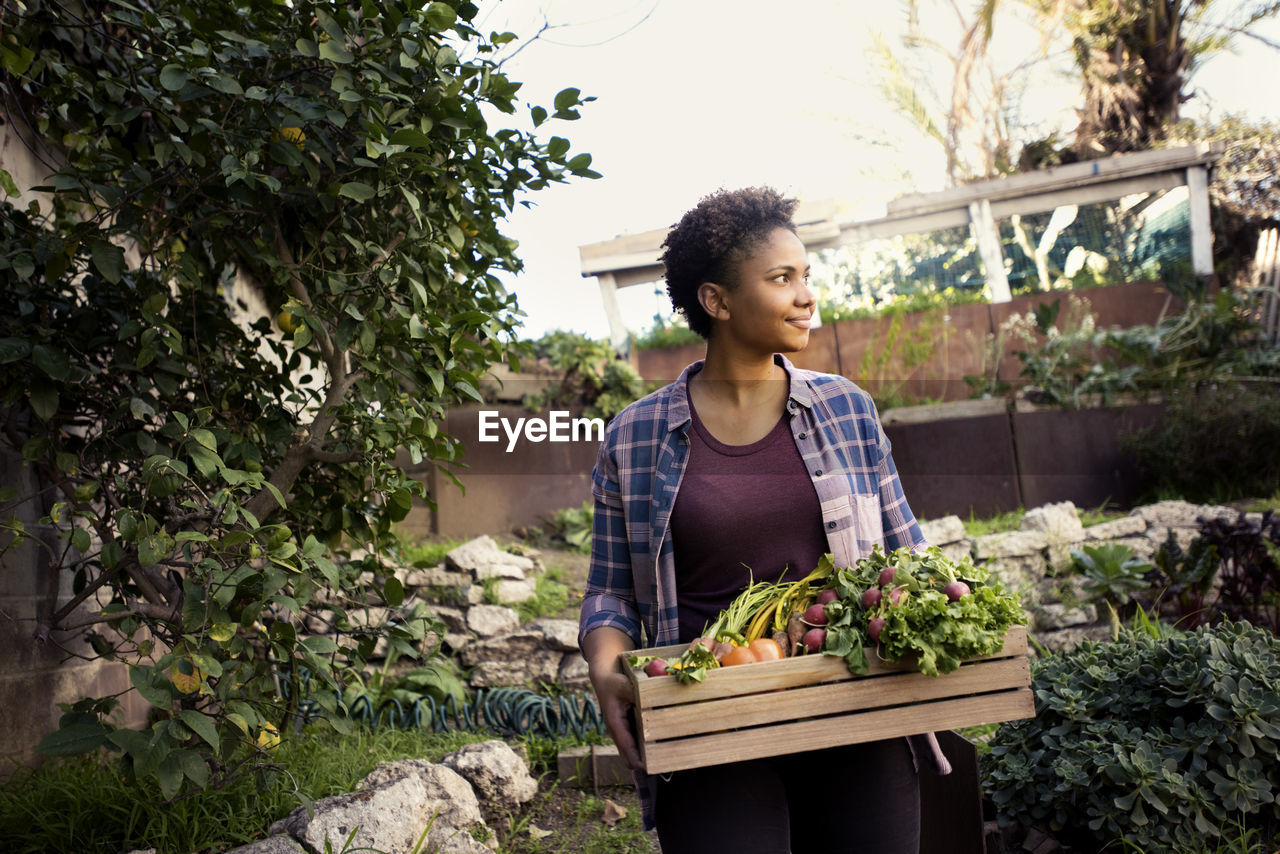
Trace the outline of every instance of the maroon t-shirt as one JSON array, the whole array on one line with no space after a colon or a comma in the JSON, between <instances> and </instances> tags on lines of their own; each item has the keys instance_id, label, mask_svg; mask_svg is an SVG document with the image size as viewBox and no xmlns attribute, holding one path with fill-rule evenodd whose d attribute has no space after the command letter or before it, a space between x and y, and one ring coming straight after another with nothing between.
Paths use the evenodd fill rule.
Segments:
<instances>
[{"instance_id":1,"label":"maroon t-shirt","mask_svg":"<svg viewBox=\"0 0 1280 854\"><path fill-rule=\"evenodd\" d=\"M691 641L752 581L795 580L806 576L829 549L824 531L818 497L794 440L785 413L767 436L750 445L732 446L718 441L708 432L691 406L690 452L671 517L681 643Z\"/></svg>"}]
</instances>

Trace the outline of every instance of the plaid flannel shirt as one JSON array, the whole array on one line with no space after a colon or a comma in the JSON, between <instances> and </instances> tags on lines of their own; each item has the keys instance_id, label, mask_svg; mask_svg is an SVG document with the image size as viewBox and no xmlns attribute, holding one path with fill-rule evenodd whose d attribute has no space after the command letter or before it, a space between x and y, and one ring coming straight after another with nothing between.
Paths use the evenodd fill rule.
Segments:
<instances>
[{"instance_id":1,"label":"plaid flannel shirt","mask_svg":"<svg viewBox=\"0 0 1280 854\"><path fill-rule=\"evenodd\" d=\"M702 368L701 360L687 367L675 382L631 404L609 422L592 476L594 513L590 571L581 608L579 640L598 627L611 626L628 634L638 647L671 644L678 640L675 564L669 521L688 458L690 418L687 378ZM927 545L904 496L891 453L871 396L845 377L796 368L779 353L773 358L789 375L787 407L792 434L817 492L830 550L837 566L851 566L878 544L890 551L903 545L921 549ZM647 828L652 827L652 780L638 779Z\"/></svg>"}]
</instances>

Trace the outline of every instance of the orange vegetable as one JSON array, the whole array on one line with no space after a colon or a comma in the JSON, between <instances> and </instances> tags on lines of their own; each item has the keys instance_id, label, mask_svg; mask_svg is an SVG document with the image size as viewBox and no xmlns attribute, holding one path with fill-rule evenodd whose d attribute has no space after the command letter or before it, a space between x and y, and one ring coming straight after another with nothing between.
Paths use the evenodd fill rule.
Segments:
<instances>
[{"instance_id":1,"label":"orange vegetable","mask_svg":"<svg viewBox=\"0 0 1280 854\"><path fill-rule=\"evenodd\" d=\"M751 663L757 660L750 647L746 646L735 646L732 650L725 654L720 661L722 667Z\"/></svg>"},{"instance_id":2,"label":"orange vegetable","mask_svg":"<svg viewBox=\"0 0 1280 854\"><path fill-rule=\"evenodd\" d=\"M759 638L749 643L749 648L753 654L755 661L768 661L779 660L783 658L783 652L781 647L776 641L771 638Z\"/></svg>"}]
</instances>

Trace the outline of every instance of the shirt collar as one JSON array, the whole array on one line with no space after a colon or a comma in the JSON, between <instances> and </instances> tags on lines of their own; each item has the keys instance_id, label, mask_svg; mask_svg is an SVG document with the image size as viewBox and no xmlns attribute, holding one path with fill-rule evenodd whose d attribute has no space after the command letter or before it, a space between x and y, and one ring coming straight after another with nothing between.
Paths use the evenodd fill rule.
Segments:
<instances>
[{"instance_id":1,"label":"shirt collar","mask_svg":"<svg viewBox=\"0 0 1280 854\"><path fill-rule=\"evenodd\" d=\"M668 410L667 426L669 431L685 428L692 420L688 397L688 380L695 373L702 369L706 359L700 359L687 366L674 384ZM788 410L794 410L794 405L810 408L813 403L813 391L808 380L799 376L793 364L783 354L775 353L774 362L782 367L787 372L789 383Z\"/></svg>"}]
</instances>

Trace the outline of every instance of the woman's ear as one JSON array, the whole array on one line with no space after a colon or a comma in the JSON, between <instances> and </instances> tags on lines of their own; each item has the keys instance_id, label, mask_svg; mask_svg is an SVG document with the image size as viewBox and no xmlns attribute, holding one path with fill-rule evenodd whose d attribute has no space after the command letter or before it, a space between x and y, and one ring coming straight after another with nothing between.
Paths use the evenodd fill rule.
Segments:
<instances>
[{"instance_id":1,"label":"woman's ear","mask_svg":"<svg viewBox=\"0 0 1280 854\"><path fill-rule=\"evenodd\" d=\"M718 284L710 282L704 282L699 287L697 293L698 299L704 310L712 320L728 320L730 316L726 298L726 291L724 287Z\"/></svg>"}]
</instances>

